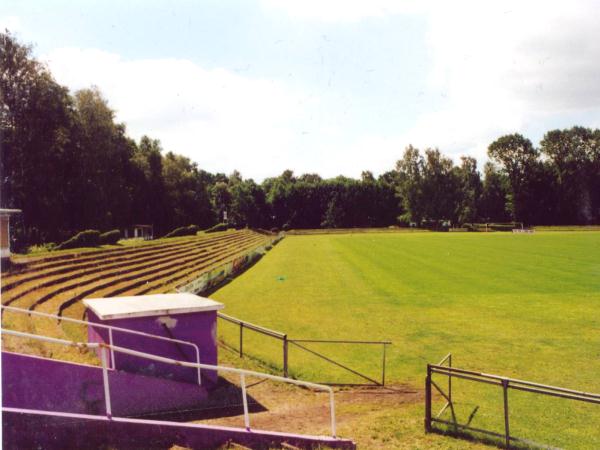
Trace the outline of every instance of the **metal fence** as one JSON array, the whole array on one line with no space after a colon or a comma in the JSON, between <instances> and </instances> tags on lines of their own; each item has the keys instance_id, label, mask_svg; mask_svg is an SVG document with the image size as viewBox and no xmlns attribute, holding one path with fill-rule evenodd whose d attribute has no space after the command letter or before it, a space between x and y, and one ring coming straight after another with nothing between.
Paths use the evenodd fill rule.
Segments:
<instances>
[{"instance_id":1,"label":"metal fence","mask_svg":"<svg viewBox=\"0 0 600 450\"><path fill-rule=\"evenodd\" d=\"M246 329L274 339L281 341L281 361L282 373L284 377L289 377L289 346L292 345L328 363L367 381L369 385L381 386L385 386L386 366L386 358L387 346L393 343L390 341L370 341L348 340L327 340L305 339L290 339L287 334L269 329L219 312L218 317L223 320L234 324L239 327L239 335L237 351L240 357L244 357L245 352L244 347L244 333ZM377 380L333 359L329 356L323 354L307 347L306 345L311 343L326 344L343 344L358 345L381 346L381 378ZM354 385L365 385L366 383L354 383ZM338 383L326 383L334 385Z\"/></svg>"},{"instance_id":2,"label":"metal fence","mask_svg":"<svg viewBox=\"0 0 600 450\"><path fill-rule=\"evenodd\" d=\"M425 386L425 432L434 431L434 423L448 425L454 432L463 431L470 431L501 439L506 448L510 448L515 444L542 446L544 445L511 435L510 428L509 390L519 391L576 401L596 404L600 404L600 394L591 393L495 375L456 368L452 366L452 355L450 353L437 364L428 364ZM499 433L458 423L452 398L452 378L497 386L502 389L504 429L504 433ZM432 416L432 387L446 400L444 405L436 415ZM434 375L448 378L446 391L433 379ZM441 419L442 414L448 409L450 410L452 421Z\"/></svg>"}]
</instances>

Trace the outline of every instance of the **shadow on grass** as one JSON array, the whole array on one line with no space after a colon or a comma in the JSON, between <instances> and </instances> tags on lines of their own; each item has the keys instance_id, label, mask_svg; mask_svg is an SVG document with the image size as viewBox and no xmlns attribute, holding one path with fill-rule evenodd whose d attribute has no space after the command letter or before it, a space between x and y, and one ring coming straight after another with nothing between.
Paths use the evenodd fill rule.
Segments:
<instances>
[{"instance_id":1,"label":"shadow on grass","mask_svg":"<svg viewBox=\"0 0 600 450\"><path fill-rule=\"evenodd\" d=\"M436 424L431 428L431 433L454 438L496 447L499 448L507 448L503 437L497 436L498 437L487 435L484 431L480 432L473 430L463 430L455 429L450 425ZM554 447L513 437L511 437L510 449L519 450L542 449L556 449Z\"/></svg>"}]
</instances>

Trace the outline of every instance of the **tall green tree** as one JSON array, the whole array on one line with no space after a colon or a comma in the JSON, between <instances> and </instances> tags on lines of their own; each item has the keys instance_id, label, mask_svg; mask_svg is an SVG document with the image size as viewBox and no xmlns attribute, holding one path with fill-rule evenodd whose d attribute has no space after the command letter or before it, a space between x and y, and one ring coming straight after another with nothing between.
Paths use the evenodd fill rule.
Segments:
<instances>
[{"instance_id":1,"label":"tall green tree","mask_svg":"<svg viewBox=\"0 0 600 450\"><path fill-rule=\"evenodd\" d=\"M597 215L595 209L594 181L598 176L598 161L600 157L600 141L598 137L600 131L582 127L574 127L566 130L552 130L546 133L540 144L541 151L548 159L550 163L550 169L554 175L557 186L556 220L560 223L591 223Z\"/></svg>"},{"instance_id":2,"label":"tall green tree","mask_svg":"<svg viewBox=\"0 0 600 450\"><path fill-rule=\"evenodd\" d=\"M31 56L31 47L19 44L9 32L0 33L0 125L1 145L0 168L2 197L2 206L22 209L22 227L15 230L22 241L54 240L61 237L60 229L63 228L70 211L64 196L71 177L77 170L74 166L75 148L72 137L75 124L73 105L67 89L56 83L48 70Z\"/></svg>"},{"instance_id":3,"label":"tall green tree","mask_svg":"<svg viewBox=\"0 0 600 450\"><path fill-rule=\"evenodd\" d=\"M535 193L532 188L531 181L537 168L538 159L538 153L532 144L530 140L519 134L512 134L501 137L488 146L488 154L491 159L498 163L508 178L510 187L507 206L513 220L531 223L535 216Z\"/></svg>"}]
</instances>

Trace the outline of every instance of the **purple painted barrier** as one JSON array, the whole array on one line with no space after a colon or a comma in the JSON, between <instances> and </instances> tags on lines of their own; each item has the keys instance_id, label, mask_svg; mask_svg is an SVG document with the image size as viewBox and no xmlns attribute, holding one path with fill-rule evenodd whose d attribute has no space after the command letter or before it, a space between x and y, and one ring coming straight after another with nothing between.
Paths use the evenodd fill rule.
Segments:
<instances>
[{"instance_id":1,"label":"purple painted barrier","mask_svg":"<svg viewBox=\"0 0 600 450\"><path fill-rule=\"evenodd\" d=\"M222 304L190 294L159 294L146 296L99 299L86 299L88 322L129 329L158 336L190 342L198 346L201 364L217 365L217 310L222 308ZM113 331L113 341L114 345L182 361L196 362L195 350L190 346L117 331ZM140 373L174 380L197 383L197 369L180 367L123 354L115 354L115 368L134 373ZM109 343L108 330L88 325L88 341ZM202 382L208 389L215 384L218 377L217 372L210 370L202 370ZM189 312L194 307L176 307L181 302L192 305L199 304L202 311ZM121 306L125 312L99 314L94 308L101 310L113 310ZM161 306L153 310L156 304ZM213 308L208 311L201 308Z\"/></svg>"},{"instance_id":2,"label":"purple painted barrier","mask_svg":"<svg viewBox=\"0 0 600 450\"><path fill-rule=\"evenodd\" d=\"M87 414L106 414L103 386L102 371L100 367L78 364L32 356L6 352L2 352L2 404L6 407ZM207 399L207 392L205 388L198 385L110 370L109 381L113 416L127 416L194 408L199 406Z\"/></svg>"},{"instance_id":3,"label":"purple painted barrier","mask_svg":"<svg viewBox=\"0 0 600 450\"><path fill-rule=\"evenodd\" d=\"M3 449L43 448L45 450L81 449L86 448L153 449L168 449L175 445L195 449L211 449L233 442L255 449L279 447L284 443L303 448L318 448L324 446L343 449L356 449L355 444L351 440L329 438L320 436L309 436L261 431L257 430L248 431L244 429L169 422L114 418L110 420L104 417L58 413L44 413L37 411L19 411L3 408Z\"/></svg>"}]
</instances>

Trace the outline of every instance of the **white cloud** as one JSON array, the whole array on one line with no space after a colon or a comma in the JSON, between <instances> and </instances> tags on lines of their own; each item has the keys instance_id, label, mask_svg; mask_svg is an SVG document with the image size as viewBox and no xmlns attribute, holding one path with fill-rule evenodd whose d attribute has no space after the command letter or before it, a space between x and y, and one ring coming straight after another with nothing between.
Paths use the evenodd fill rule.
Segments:
<instances>
[{"instance_id":1,"label":"white cloud","mask_svg":"<svg viewBox=\"0 0 600 450\"><path fill-rule=\"evenodd\" d=\"M283 10L294 19L347 23L373 18L382 18L400 14L420 15L427 25L427 47L432 68L426 75L429 98L442 98L434 108L424 111L416 118L414 127L397 136L368 136L355 144L357 148L365 148L365 142L379 142L383 149L395 144L439 147L442 151L455 154L466 153L485 159L487 145L501 134L543 128L537 123L546 120L571 126L567 119L578 112L587 111L588 126L600 126L600 14L598 2L585 0L566 2L537 0L525 2L513 0L486 2L471 0L407 2L382 0L364 1L265 0L262 7Z\"/></svg>"},{"instance_id":2,"label":"white cloud","mask_svg":"<svg viewBox=\"0 0 600 450\"><path fill-rule=\"evenodd\" d=\"M597 5L592 2L526 2L506 1L498 3L465 1L445 3L430 11L428 42L431 50L434 67L429 79L431 87L444 92L448 99L447 106L440 111L423 115L412 133L422 138L427 133L440 139L437 144L457 149L464 146L480 157L485 154L485 146L502 133L520 131L541 118L567 116L574 111L600 107L600 31L597 26L600 16Z\"/></svg>"},{"instance_id":3,"label":"white cloud","mask_svg":"<svg viewBox=\"0 0 600 450\"><path fill-rule=\"evenodd\" d=\"M116 113L117 119L126 122L130 134L137 139L143 134L160 139L164 148L190 157L206 170L231 172L234 168L256 177L272 175L274 167L283 170L287 165L283 155L285 150L293 146L293 131L290 126L302 116L307 103L315 105L316 99L306 99L276 81L245 78L223 69L207 70L188 60L178 59L126 60L115 54L93 49L64 48L56 50L44 57L57 80L74 90L95 85L99 87Z\"/></svg>"},{"instance_id":4,"label":"white cloud","mask_svg":"<svg viewBox=\"0 0 600 450\"><path fill-rule=\"evenodd\" d=\"M97 84L134 137L146 134L162 140L164 148L189 156L205 170L227 172L237 169L247 176L259 178L276 175L288 167L296 172L318 172L325 176L343 174L357 176L366 168L378 173L391 169L406 145L437 147L456 158L461 154L473 155L483 162L488 144L503 133L520 132L536 140L531 134L556 126L571 126L570 117L587 126L600 126L600 11L594 2L578 1L566 3L531 1L482 2L478 1L424 2L315 0L291 1L262 0L263 8L287 13L291 19L320 21L329 26L348 26L363 19L388 17L399 14L418 15L426 27L426 42L411 43L426 52L430 63L422 74L426 81L425 106L408 129L385 135L357 125L361 117L354 117L352 126L340 115L331 98L347 97L350 105L369 95L369 91L333 94L310 85L311 95L295 91L280 81L247 78L223 69L208 70L188 60L178 59L126 60L116 54L90 49L59 49L46 56L52 71L60 82L74 89Z\"/></svg>"},{"instance_id":5,"label":"white cloud","mask_svg":"<svg viewBox=\"0 0 600 450\"><path fill-rule=\"evenodd\" d=\"M21 32L23 28L22 23L20 18L16 16L0 16L0 31L3 32L7 29L12 33Z\"/></svg>"}]
</instances>

